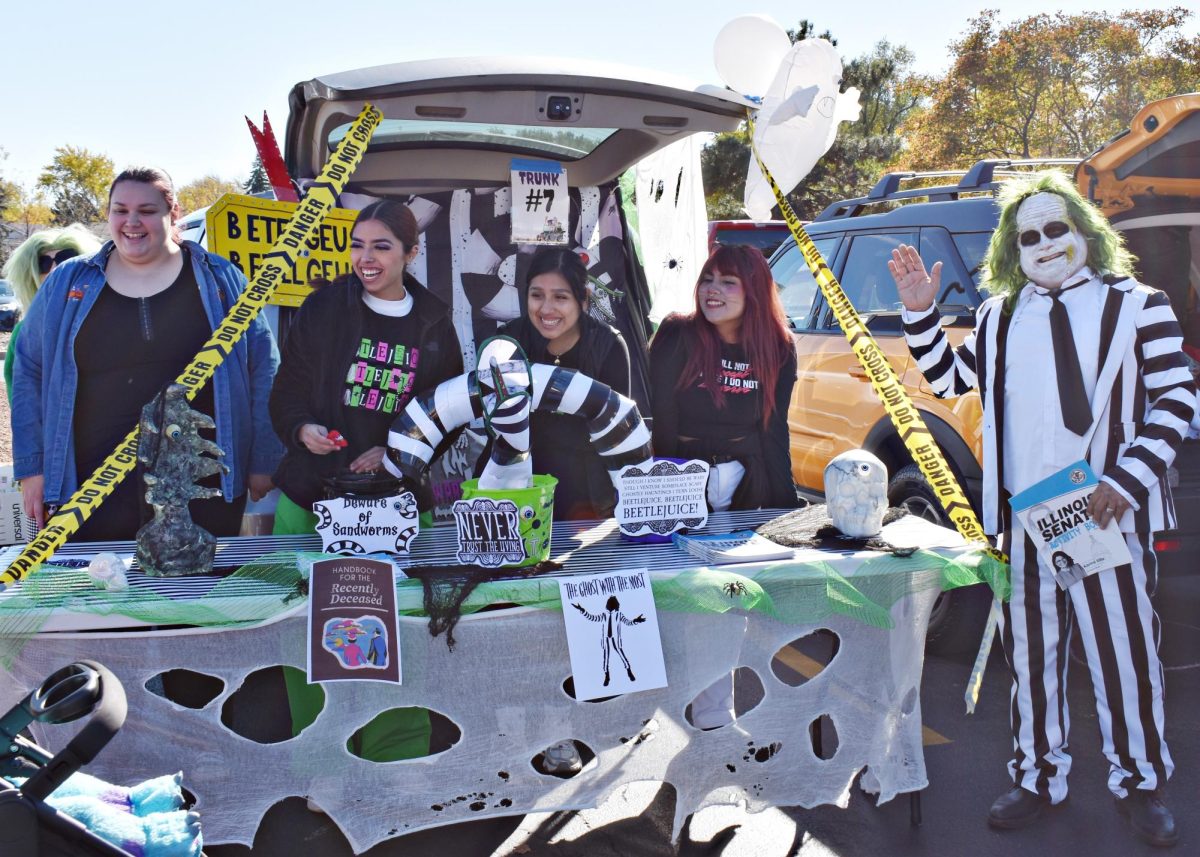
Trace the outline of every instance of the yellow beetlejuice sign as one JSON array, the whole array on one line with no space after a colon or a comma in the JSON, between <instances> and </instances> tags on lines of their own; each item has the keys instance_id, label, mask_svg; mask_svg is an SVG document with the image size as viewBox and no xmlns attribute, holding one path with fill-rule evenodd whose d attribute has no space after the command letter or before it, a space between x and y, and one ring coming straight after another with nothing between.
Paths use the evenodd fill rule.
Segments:
<instances>
[{"instance_id":1,"label":"yellow beetlejuice sign","mask_svg":"<svg viewBox=\"0 0 1200 857\"><path fill-rule=\"evenodd\" d=\"M206 213L206 232L208 248L234 263L249 280L253 280L266 263L275 243L284 232L301 203L279 201L238 194L225 194ZM310 282L318 277L329 281L350 270L349 244L351 231L357 212L335 207L284 268L269 303L282 306L298 307L311 291Z\"/></svg>"},{"instance_id":2,"label":"yellow beetlejuice sign","mask_svg":"<svg viewBox=\"0 0 1200 857\"><path fill-rule=\"evenodd\" d=\"M244 334L289 270L294 269L308 241L315 235L365 153L369 142L383 116L374 106L366 104L346 135L274 241L255 275L200 351L175 380L188 388L187 397L192 400ZM136 466L139 427L135 425L114 451L80 486L15 560L0 575L0 587L18 581L33 572L63 544Z\"/></svg>"}]
</instances>

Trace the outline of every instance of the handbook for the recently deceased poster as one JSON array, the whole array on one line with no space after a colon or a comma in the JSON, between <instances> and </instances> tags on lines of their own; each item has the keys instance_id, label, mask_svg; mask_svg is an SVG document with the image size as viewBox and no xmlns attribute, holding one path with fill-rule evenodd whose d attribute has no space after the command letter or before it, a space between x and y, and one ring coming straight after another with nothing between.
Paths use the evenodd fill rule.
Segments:
<instances>
[{"instance_id":1,"label":"handbook for the recently deceased poster","mask_svg":"<svg viewBox=\"0 0 1200 857\"><path fill-rule=\"evenodd\" d=\"M1015 514L1037 547L1040 556L1054 571L1056 582L1064 590L1084 577L1103 570L1131 562L1131 555L1115 520L1102 529L1087 513L1088 501L1099 482L1087 462L1081 459L1011 498L1010 502Z\"/></svg>"}]
</instances>

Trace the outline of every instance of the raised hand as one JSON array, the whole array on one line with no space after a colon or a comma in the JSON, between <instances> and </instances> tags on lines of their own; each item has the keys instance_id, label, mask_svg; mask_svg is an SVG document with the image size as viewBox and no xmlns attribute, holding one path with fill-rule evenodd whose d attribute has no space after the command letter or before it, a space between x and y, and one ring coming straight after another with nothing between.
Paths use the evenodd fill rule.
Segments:
<instances>
[{"instance_id":1,"label":"raised hand","mask_svg":"<svg viewBox=\"0 0 1200 857\"><path fill-rule=\"evenodd\" d=\"M942 261L936 262L928 273L916 249L910 245L901 244L892 254L892 258L888 263L888 269L896 283L900 299L907 310L915 312L923 312L932 305L939 289Z\"/></svg>"}]
</instances>

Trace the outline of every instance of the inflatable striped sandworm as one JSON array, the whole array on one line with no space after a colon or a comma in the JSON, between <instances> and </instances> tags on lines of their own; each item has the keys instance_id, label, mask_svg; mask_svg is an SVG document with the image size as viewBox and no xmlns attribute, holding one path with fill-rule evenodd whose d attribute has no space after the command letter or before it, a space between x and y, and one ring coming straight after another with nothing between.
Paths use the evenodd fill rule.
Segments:
<instances>
[{"instance_id":1,"label":"inflatable striped sandworm","mask_svg":"<svg viewBox=\"0 0 1200 857\"><path fill-rule=\"evenodd\" d=\"M543 364L531 364L532 410L579 416L586 421L591 441L614 482L620 470L630 464L647 464L652 460L651 437L635 402L588 376L568 368ZM396 420L389 433L385 467L394 477L416 480L432 462L435 450L448 433L484 415L484 395L476 371L443 382L434 389L412 400ZM512 467L511 444L494 443L492 455L487 467ZM493 413L493 422L504 413L505 401Z\"/></svg>"}]
</instances>

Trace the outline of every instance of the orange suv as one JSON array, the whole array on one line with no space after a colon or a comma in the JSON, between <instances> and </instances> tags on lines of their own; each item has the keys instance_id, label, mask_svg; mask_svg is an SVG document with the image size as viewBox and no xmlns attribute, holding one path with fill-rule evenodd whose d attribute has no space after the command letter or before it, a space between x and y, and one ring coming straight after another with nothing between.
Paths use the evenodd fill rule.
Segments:
<instances>
[{"instance_id":1,"label":"orange suv","mask_svg":"<svg viewBox=\"0 0 1200 857\"><path fill-rule=\"evenodd\" d=\"M998 217L994 191L1017 170L1052 165L1073 170L1082 192L1095 201L1124 233L1135 254L1144 259L1141 279L1168 291L1192 346L1200 341L1195 305L1200 279L1200 99L1200 92L1149 104L1135 118L1132 129L1082 161L982 161L966 172L886 174L866 197L835 203L805 228L901 378L977 510L981 483L981 409L977 393L953 399L936 399L911 358L901 332L898 294L886 266L892 250L903 242L918 247L927 265L943 261L942 290L936 299L953 343L970 333L980 297L981 264ZM882 458L890 472L889 499L893 505L944 523L941 506L899 439L794 242L785 242L769 262L796 338L799 371L789 411L793 476L801 492L813 500L822 497L824 468L833 456L852 448L866 448ZM1181 527L1158 540L1164 563L1194 569L1200 548L1200 441L1185 443L1171 475ZM946 593L935 606L927 639L931 646L945 652L965 651L977 644L989 598L980 586Z\"/></svg>"}]
</instances>

